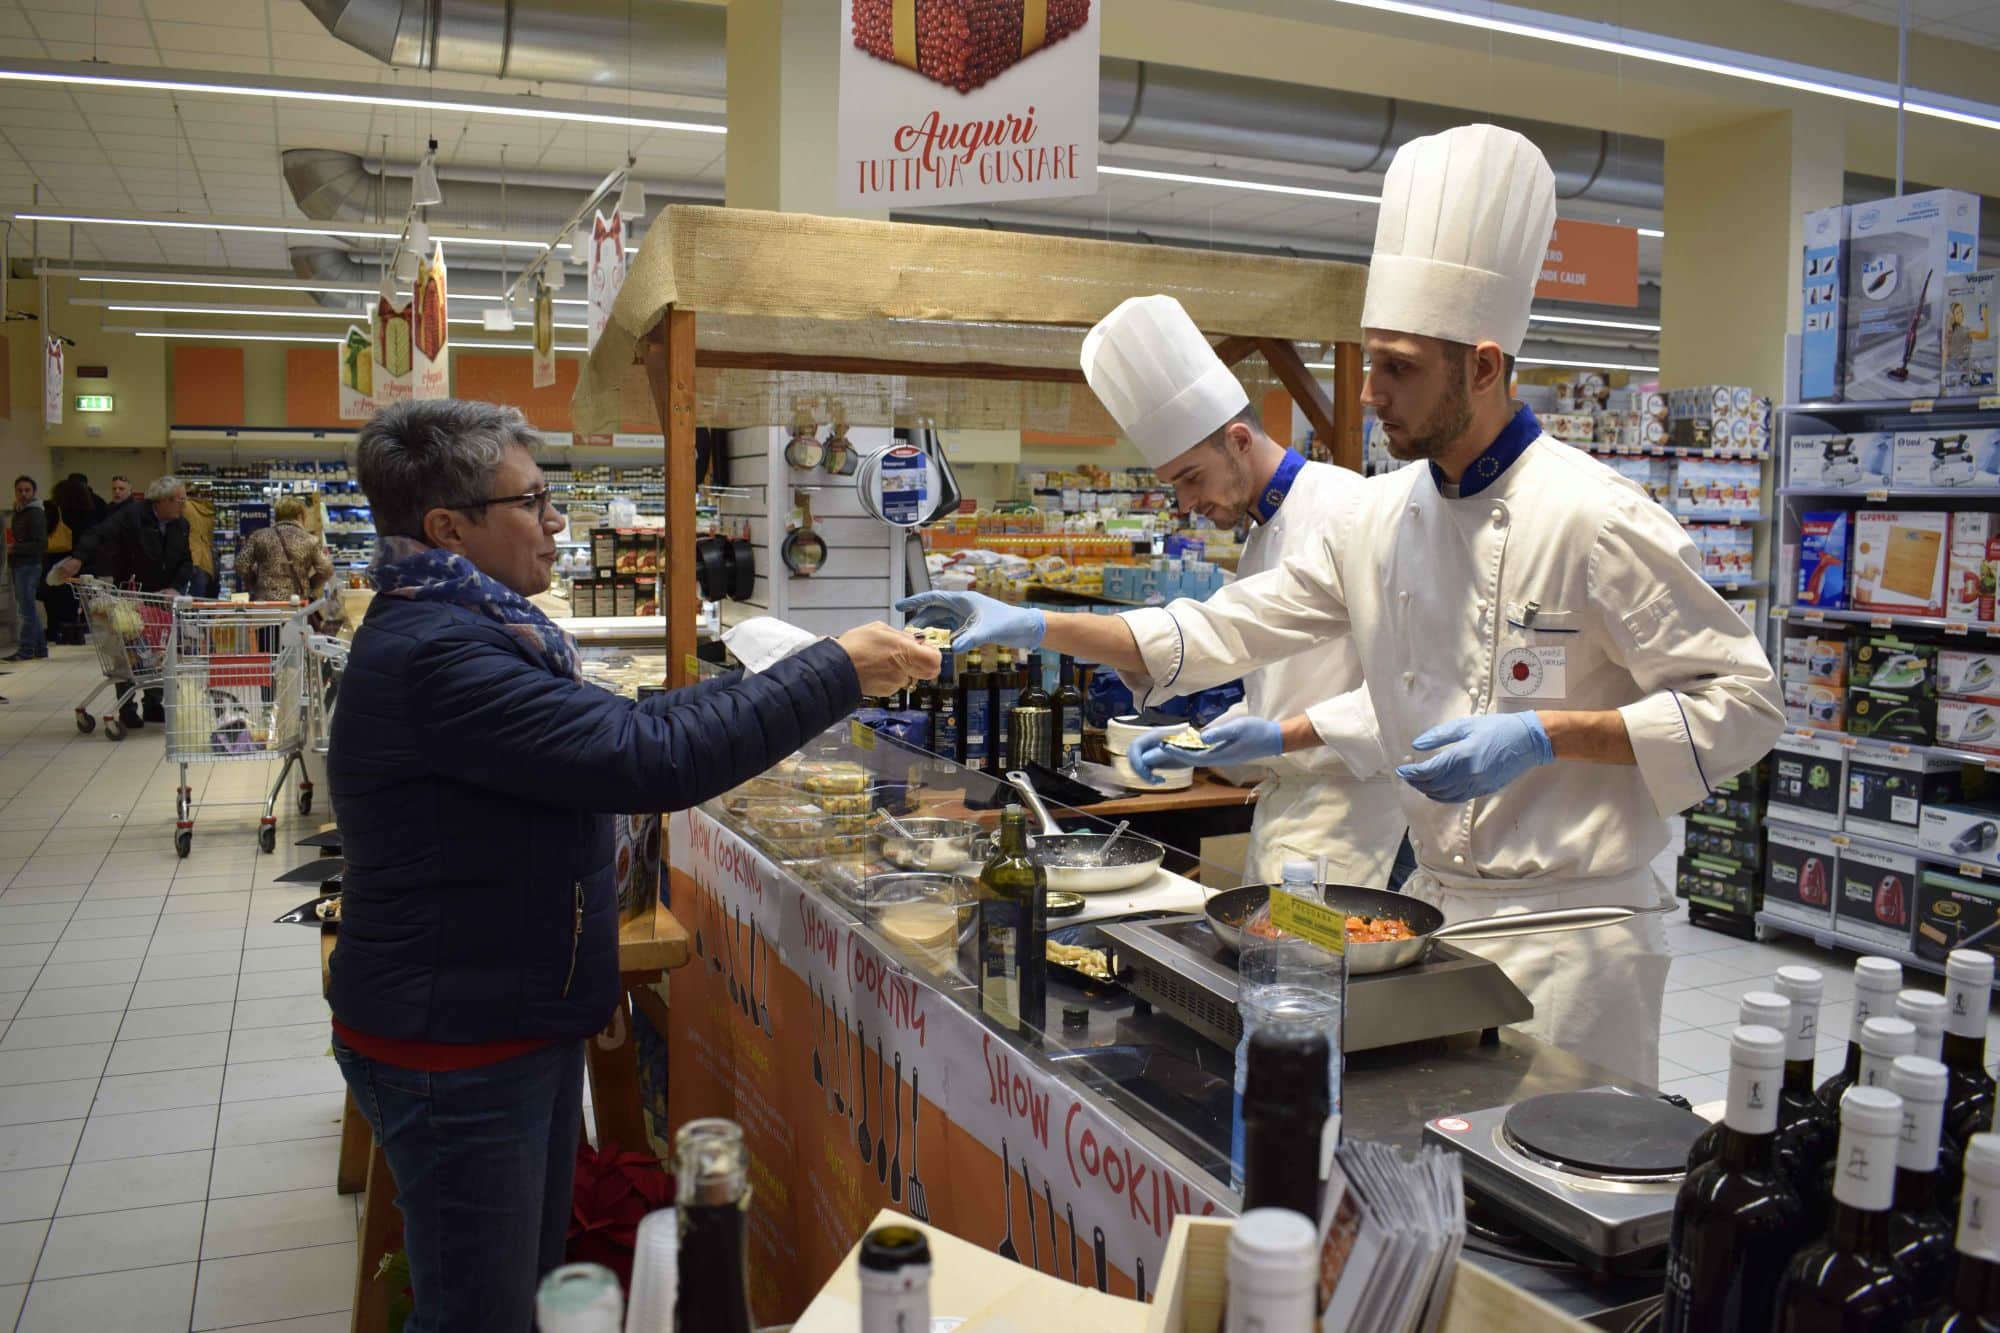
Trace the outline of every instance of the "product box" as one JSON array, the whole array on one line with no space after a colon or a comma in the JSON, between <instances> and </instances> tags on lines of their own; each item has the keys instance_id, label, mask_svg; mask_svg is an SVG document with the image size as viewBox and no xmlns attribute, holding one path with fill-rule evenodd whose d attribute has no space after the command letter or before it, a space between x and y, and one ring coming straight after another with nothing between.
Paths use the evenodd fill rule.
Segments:
<instances>
[{"instance_id":1,"label":"product box","mask_svg":"<svg viewBox=\"0 0 2000 1333\"><path fill-rule=\"evenodd\" d=\"M1795 682L1788 680L1782 683L1785 718L1792 725L1822 730L1848 731L1848 699L1845 687L1825 685L1809 681Z\"/></svg>"},{"instance_id":2,"label":"product box","mask_svg":"<svg viewBox=\"0 0 2000 1333\"><path fill-rule=\"evenodd\" d=\"M1848 681L1851 685L1879 690L1936 692L1936 661L1939 650L1935 645L1921 642L1899 632L1870 630L1851 639Z\"/></svg>"},{"instance_id":3,"label":"product box","mask_svg":"<svg viewBox=\"0 0 2000 1333\"><path fill-rule=\"evenodd\" d=\"M1910 944L1916 899L1917 859L1914 854L1851 846L1842 850L1834 927L1841 934L1869 944L1892 949L1907 949Z\"/></svg>"},{"instance_id":4,"label":"product box","mask_svg":"<svg viewBox=\"0 0 2000 1333\"><path fill-rule=\"evenodd\" d=\"M1979 198L1958 191L1936 190L1849 207L1843 319L1844 398L1863 401L1933 397L1941 392L1949 279L1954 275L1975 271L1978 256Z\"/></svg>"},{"instance_id":5,"label":"product box","mask_svg":"<svg viewBox=\"0 0 2000 1333\"><path fill-rule=\"evenodd\" d=\"M903 65L930 80L967 94L1048 45L1082 28L1088 19L1091 0L908 0L854 0L851 37L855 47L882 60ZM906 22L912 31L906 47L900 30ZM1039 26L1042 40L1032 44L1028 35Z\"/></svg>"},{"instance_id":6,"label":"product box","mask_svg":"<svg viewBox=\"0 0 2000 1333\"><path fill-rule=\"evenodd\" d=\"M1845 749L1836 739L1788 734L1782 736L1770 755L1772 777L1769 804L1772 816L1808 826L1833 830L1841 829L1845 787Z\"/></svg>"},{"instance_id":7,"label":"product box","mask_svg":"<svg viewBox=\"0 0 2000 1333\"><path fill-rule=\"evenodd\" d=\"M1793 436L1789 444L1787 484L1794 487L1863 493L1888 488L1893 473L1895 432L1851 432L1842 434Z\"/></svg>"},{"instance_id":8,"label":"product box","mask_svg":"<svg viewBox=\"0 0 2000 1333\"><path fill-rule=\"evenodd\" d=\"M1948 559L1946 619L1971 624L1992 624L1996 617L1995 599L1996 583L2000 583L2000 514L1985 512L1957 512L1952 517L1950 550Z\"/></svg>"},{"instance_id":9,"label":"product box","mask_svg":"<svg viewBox=\"0 0 2000 1333\"><path fill-rule=\"evenodd\" d=\"M1955 760L1915 755L1903 755L1859 750L1848 758L1845 830L1904 843L1913 842L1920 824L1920 813L1925 807L1959 800L1961 765Z\"/></svg>"},{"instance_id":10,"label":"product box","mask_svg":"<svg viewBox=\"0 0 2000 1333\"><path fill-rule=\"evenodd\" d=\"M1852 564L1854 575L1852 602L1855 608L1921 616L1942 616L1951 516L1943 511L1865 510L1855 515Z\"/></svg>"},{"instance_id":11,"label":"product box","mask_svg":"<svg viewBox=\"0 0 2000 1333\"><path fill-rule=\"evenodd\" d=\"M642 574L635 577L634 606L634 615L642 617L662 615L659 592L659 577L655 574Z\"/></svg>"},{"instance_id":12,"label":"product box","mask_svg":"<svg viewBox=\"0 0 2000 1333\"><path fill-rule=\"evenodd\" d=\"M1853 514L1845 511L1807 511L1800 514L1800 545L1795 604L1802 607L1843 610L1848 604L1848 551Z\"/></svg>"},{"instance_id":13,"label":"product box","mask_svg":"<svg viewBox=\"0 0 2000 1333\"><path fill-rule=\"evenodd\" d=\"M1773 826L1768 833L1761 909L1772 915L1829 930L1833 922L1833 890L1839 882L1839 849L1829 835Z\"/></svg>"},{"instance_id":14,"label":"product box","mask_svg":"<svg viewBox=\"0 0 2000 1333\"><path fill-rule=\"evenodd\" d=\"M1744 833L1726 832L1691 824L1684 831L1683 842L1684 856L1726 861L1756 869L1763 864L1762 836L1754 831Z\"/></svg>"},{"instance_id":15,"label":"product box","mask_svg":"<svg viewBox=\"0 0 2000 1333\"><path fill-rule=\"evenodd\" d=\"M591 579L579 577L571 579L569 600L573 617L583 618L595 616L595 582Z\"/></svg>"},{"instance_id":16,"label":"product box","mask_svg":"<svg viewBox=\"0 0 2000 1333\"><path fill-rule=\"evenodd\" d=\"M1849 685L1846 703L1846 730L1851 735L1904 744L1929 745L1936 742L1938 700L1932 691L1882 691L1863 689Z\"/></svg>"},{"instance_id":17,"label":"product box","mask_svg":"<svg viewBox=\"0 0 2000 1333\"><path fill-rule=\"evenodd\" d=\"M1802 328L1799 395L1801 401L1836 400L1841 396L1843 359L1844 262L1847 238L1846 210L1841 205L1807 212L1804 216L1804 250L1802 262Z\"/></svg>"},{"instance_id":18,"label":"product box","mask_svg":"<svg viewBox=\"0 0 2000 1333\"><path fill-rule=\"evenodd\" d=\"M622 574L616 577L612 585L613 601L612 615L620 617L631 617L636 615L637 597L636 574Z\"/></svg>"},{"instance_id":19,"label":"product box","mask_svg":"<svg viewBox=\"0 0 2000 1333\"><path fill-rule=\"evenodd\" d=\"M617 571L618 530L608 527L592 528L589 533L592 566L603 575L608 575Z\"/></svg>"},{"instance_id":20,"label":"product box","mask_svg":"<svg viewBox=\"0 0 2000 1333\"><path fill-rule=\"evenodd\" d=\"M1842 632L1822 629L1813 633L1787 635L1783 641L1781 660L1781 676L1785 681L1843 687L1848 683L1848 640Z\"/></svg>"},{"instance_id":21,"label":"product box","mask_svg":"<svg viewBox=\"0 0 2000 1333\"><path fill-rule=\"evenodd\" d=\"M2000 304L2000 271L1989 270L1952 275L1947 281L1942 394L1949 396L1991 395L2000 379L2000 337L1996 337L1996 304Z\"/></svg>"},{"instance_id":22,"label":"product box","mask_svg":"<svg viewBox=\"0 0 2000 1333\"><path fill-rule=\"evenodd\" d=\"M2000 932L1993 929L2000 921L2000 884L1928 868L1920 877L1913 944L1916 955L1939 966L1945 963L1952 949L1964 947L1977 948L2000 957Z\"/></svg>"},{"instance_id":23,"label":"product box","mask_svg":"<svg viewBox=\"0 0 2000 1333\"><path fill-rule=\"evenodd\" d=\"M1951 804L1931 805L1926 803L1921 813L1917 837L1918 848L1937 857L2000 869L2000 810L1974 805Z\"/></svg>"},{"instance_id":24,"label":"product box","mask_svg":"<svg viewBox=\"0 0 2000 1333\"><path fill-rule=\"evenodd\" d=\"M1898 432L1894 441L1893 484L1899 488L1992 488L2000 482L2000 433L1989 429L1964 428Z\"/></svg>"},{"instance_id":25,"label":"product box","mask_svg":"<svg viewBox=\"0 0 2000 1333\"><path fill-rule=\"evenodd\" d=\"M1682 855L1676 859L1676 894L1694 904L1747 918L1758 910L1760 881L1756 868L1730 860Z\"/></svg>"},{"instance_id":26,"label":"product box","mask_svg":"<svg viewBox=\"0 0 2000 1333\"><path fill-rule=\"evenodd\" d=\"M1985 753L2000 753L2000 703L1972 699L1940 698L1936 706L1936 745Z\"/></svg>"},{"instance_id":27,"label":"product box","mask_svg":"<svg viewBox=\"0 0 2000 1333\"><path fill-rule=\"evenodd\" d=\"M1937 689L1941 695L1963 697L2000 696L2000 653L1955 649L1939 649L1936 660Z\"/></svg>"}]
</instances>

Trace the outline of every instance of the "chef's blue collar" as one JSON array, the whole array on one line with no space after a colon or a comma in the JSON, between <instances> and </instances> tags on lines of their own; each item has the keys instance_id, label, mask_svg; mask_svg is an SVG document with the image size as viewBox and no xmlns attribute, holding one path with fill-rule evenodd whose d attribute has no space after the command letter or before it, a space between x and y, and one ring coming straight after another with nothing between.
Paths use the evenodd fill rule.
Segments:
<instances>
[{"instance_id":1,"label":"chef's blue collar","mask_svg":"<svg viewBox=\"0 0 2000 1333\"><path fill-rule=\"evenodd\" d=\"M1253 511L1260 525L1269 523L1280 508L1306 461L1303 456L1293 450L1286 450L1271 479L1259 494L1253 506Z\"/></svg>"},{"instance_id":2,"label":"chef's blue collar","mask_svg":"<svg viewBox=\"0 0 2000 1333\"><path fill-rule=\"evenodd\" d=\"M1509 423L1494 440L1466 469L1457 486L1457 498L1471 498L1496 482L1542 432L1542 427L1530 408L1523 403ZM1452 483L1433 461L1430 470L1434 483L1442 494Z\"/></svg>"}]
</instances>

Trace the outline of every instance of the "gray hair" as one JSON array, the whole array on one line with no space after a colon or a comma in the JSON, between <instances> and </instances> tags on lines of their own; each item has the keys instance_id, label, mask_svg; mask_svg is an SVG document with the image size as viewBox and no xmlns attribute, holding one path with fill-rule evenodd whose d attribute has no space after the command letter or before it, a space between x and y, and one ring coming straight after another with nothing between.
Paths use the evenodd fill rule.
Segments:
<instances>
[{"instance_id":1,"label":"gray hair","mask_svg":"<svg viewBox=\"0 0 2000 1333\"><path fill-rule=\"evenodd\" d=\"M172 499L176 493L184 490L184 483L175 476L167 475L155 479L146 488L145 497L149 502L160 502Z\"/></svg>"},{"instance_id":2,"label":"gray hair","mask_svg":"<svg viewBox=\"0 0 2000 1333\"><path fill-rule=\"evenodd\" d=\"M423 539L423 518L431 509L463 507L485 500L489 476L499 467L511 446L535 450L540 438L521 412L514 407L478 401L449 399L445 400L405 400L378 411L362 428L357 439L357 472L381 535Z\"/></svg>"}]
</instances>

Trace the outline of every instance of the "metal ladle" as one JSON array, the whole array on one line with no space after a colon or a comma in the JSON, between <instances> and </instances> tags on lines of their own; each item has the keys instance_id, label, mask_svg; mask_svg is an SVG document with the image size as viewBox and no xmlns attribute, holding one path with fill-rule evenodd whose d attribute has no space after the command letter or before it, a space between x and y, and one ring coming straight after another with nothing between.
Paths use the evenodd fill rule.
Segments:
<instances>
[{"instance_id":1,"label":"metal ladle","mask_svg":"<svg viewBox=\"0 0 2000 1333\"><path fill-rule=\"evenodd\" d=\"M1099 849L1097 856L1096 865L1101 866L1107 864L1109 855L1112 847L1130 826L1131 820L1129 817L1120 822Z\"/></svg>"}]
</instances>

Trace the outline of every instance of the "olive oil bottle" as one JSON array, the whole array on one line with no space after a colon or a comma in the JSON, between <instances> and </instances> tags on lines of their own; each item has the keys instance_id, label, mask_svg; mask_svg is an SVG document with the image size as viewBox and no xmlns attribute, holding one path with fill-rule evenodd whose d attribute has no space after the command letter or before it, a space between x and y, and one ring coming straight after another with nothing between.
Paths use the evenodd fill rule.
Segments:
<instances>
[{"instance_id":1,"label":"olive oil bottle","mask_svg":"<svg viewBox=\"0 0 2000 1333\"><path fill-rule=\"evenodd\" d=\"M1040 1031L1045 1020L1046 873L1028 848L1025 816L1019 805L1009 805L1003 813L996 847L980 873L977 890L976 980L983 1014L1006 1029L1024 1034Z\"/></svg>"}]
</instances>

